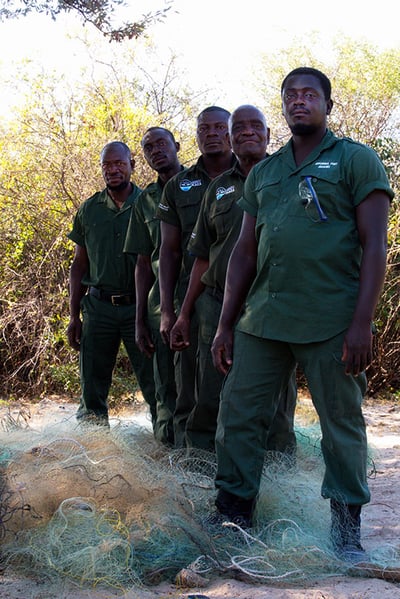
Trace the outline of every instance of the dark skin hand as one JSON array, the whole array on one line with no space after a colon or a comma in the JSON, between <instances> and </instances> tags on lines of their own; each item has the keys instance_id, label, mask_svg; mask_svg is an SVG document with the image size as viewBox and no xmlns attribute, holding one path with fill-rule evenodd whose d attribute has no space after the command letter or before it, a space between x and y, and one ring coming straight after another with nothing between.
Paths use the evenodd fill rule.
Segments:
<instances>
[{"instance_id":1,"label":"dark skin hand","mask_svg":"<svg viewBox=\"0 0 400 599\"><path fill-rule=\"evenodd\" d=\"M174 300L175 286L178 280L182 257L181 244L181 236L180 229L166 223L160 222L162 242L160 247L159 270L159 274L161 305L161 313L160 332L162 339L165 344L169 345L170 341L170 332L176 321L176 316L174 306Z\"/></svg>"},{"instance_id":2,"label":"dark skin hand","mask_svg":"<svg viewBox=\"0 0 400 599\"><path fill-rule=\"evenodd\" d=\"M187 292L179 315L177 320L170 332L170 346L173 351L181 351L187 348L190 344L190 321L196 300L205 288L205 285L201 282L201 277L207 269L209 264L208 260L200 258L196 258L193 265Z\"/></svg>"},{"instance_id":3,"label":"dark skin hand","mask_svg":"<svg viewBox=\"0 0 400 599\"><path fill-rule=\"evenodd\" d=\"M155 352L155 348L151 334L147 326L142 322L138 323L137 321L135 329L135 342L139 349L146 357L150 358Z\"/></svg>"},{"instance_id":4,"label":"dark skin hand","mask_svg":"<svg viewBox=\"0 0 400 599\"><path fill-rule=\"evenodd\" d=\"M149 358L154 354L155 348L153 341L152 336L146 321L147 311L147 301L148 295L154 281L154 276L151 265L151 260L150 256L144 255L138 255L135 271L136 305L135 341L140 351Z\"/></svg>"},{"instance_id":5,"label":"dark skin hand","mask_svg":"<svg viewBox=\"0 0 400 599\"><path fill-rule=\"evenodd\" d=\"M218 371L226 375L232 365L233 357L233 330L248 292L256 274L257 252L257 244L255 236L255 218L244 212L241 232L232 252L227 271L223 305L218 327L213 341L211 350L214 364Z\"/></svg>"},{"instance_id":6,"label":"dark skin hand","mask_svg":"<svg viewBox=\"0 0 400 599\"><path fill-rule=\"evenodd\" d=\"M69 344L72 348L78 351L80 350L80 343L82 328L82 323L80 317L80 302L82 298L86 293L87 287L81 284L82 279L89 267L89 263L86 248L76 245L73 261L71 265L69 281L70 295L70 321L67 330L67 336Z\"/></svg>"}]
</instances>

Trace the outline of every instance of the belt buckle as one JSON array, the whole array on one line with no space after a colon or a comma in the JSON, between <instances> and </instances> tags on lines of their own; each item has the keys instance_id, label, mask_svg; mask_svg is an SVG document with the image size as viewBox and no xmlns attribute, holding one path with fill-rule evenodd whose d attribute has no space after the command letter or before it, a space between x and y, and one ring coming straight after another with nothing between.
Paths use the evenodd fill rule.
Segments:
<instances>
[{"instance_id":1,"label":"belt buckle","mask_svg":"<svg viewBox=\"0 0 400 599\"><path fill-rule=\"evenodd\" d=\"M119 300L125 296L121 295L111 295L111 301L112 305L117 306L122 304L117 300Z\"/></svg>"}]
</instances>

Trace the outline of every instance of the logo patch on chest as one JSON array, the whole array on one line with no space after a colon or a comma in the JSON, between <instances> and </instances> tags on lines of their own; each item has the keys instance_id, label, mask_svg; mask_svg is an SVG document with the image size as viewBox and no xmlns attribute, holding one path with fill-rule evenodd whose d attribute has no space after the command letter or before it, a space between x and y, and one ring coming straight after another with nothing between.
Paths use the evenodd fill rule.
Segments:
<instances>
[{"instance_id":1,"label":"logo patch on chest","mask_svg":"<svg viewBox=\"0 0 400 599\"><path fill-rule=\"evenodd\" d=\"M227 188L221 187L217 188L216 193L216 200L219 200L226 195L235 191L235 188L233 184L232 186L231 186Z\"/></svg>"},{"instance_id":2,"label":"logo patch on chest","mask_svg":"<svg viewBox=\"0 0 400 599\"><path fill-rule=\"evenodd\" d=\"M202 181L200 179L196 180L192 180L184 179L182 180L181 180L179 185L181 190L185 192L190 190L193 187L197 187L202 185Z\"/></svg>"}]
</instances>

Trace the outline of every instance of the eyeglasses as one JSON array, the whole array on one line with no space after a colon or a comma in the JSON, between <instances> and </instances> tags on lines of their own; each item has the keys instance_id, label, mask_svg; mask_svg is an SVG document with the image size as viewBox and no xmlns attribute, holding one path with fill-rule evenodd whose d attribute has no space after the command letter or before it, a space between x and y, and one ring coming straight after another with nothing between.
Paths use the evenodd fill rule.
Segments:
<instances>
[{"instance_id":1,"label":"eyeglasses","mask_svg":"<svg viewBox=\"0 0 400 599\"><path fill-rule=\"evenodd\" d=\"M299 190L299 195L305 208L307 214L313 222L326 222L328 219L321 206L316 192L313 186L312 181L312 177L307 176L299 183L298 192Z\"/></svg>"}]
</instances>

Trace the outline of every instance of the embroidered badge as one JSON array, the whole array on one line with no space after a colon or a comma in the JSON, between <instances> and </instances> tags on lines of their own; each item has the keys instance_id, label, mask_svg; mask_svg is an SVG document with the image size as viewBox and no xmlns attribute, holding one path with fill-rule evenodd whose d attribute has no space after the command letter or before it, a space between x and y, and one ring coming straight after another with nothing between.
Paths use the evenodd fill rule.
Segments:
<instances>
[{"instance_id":1,"label":"embroidered badge","mask_svg":"<svg viewBox=\"0 0 400 599\"><path fill-rule=\"evenodd\" d=\"M224 196L235 191L235 188L233 184L232 186L231 186L227 188L221 187L217 188L216 193L216 199L219 200Z\"/></svg>"},{"instance_id":2,"label":"embroidered badge","mask_svg":"<svg viewBox=\"0 0 400 599\"><path fill-rule=\"evenodd\" d=\"M180 181L180 189L185 192L190 190L193 187L197 187L202 185L202 181L200 179L196 180L192 180L184 179Z\"/></svg>"}]
</instances>

